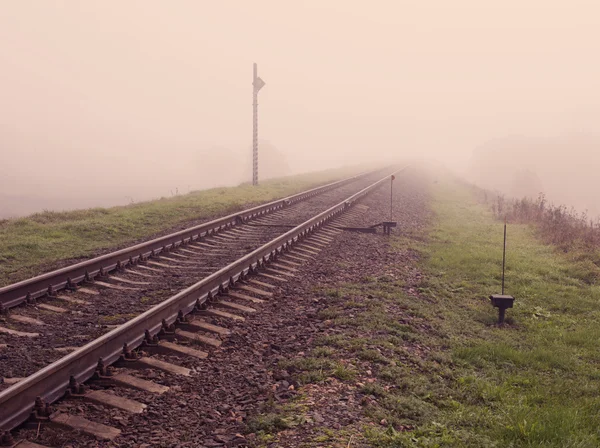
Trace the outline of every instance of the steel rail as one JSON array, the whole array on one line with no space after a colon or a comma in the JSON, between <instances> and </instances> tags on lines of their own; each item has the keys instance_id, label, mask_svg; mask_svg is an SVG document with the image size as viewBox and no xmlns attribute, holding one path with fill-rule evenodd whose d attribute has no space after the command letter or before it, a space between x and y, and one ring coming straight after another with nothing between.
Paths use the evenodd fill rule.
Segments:
<instances>
[{"instance_id":1,"label":"steel rail","mask_svg":"<svg viewBox=\"0 0 600 448\"><path fill-rule=\"evenodd\" d=\"M94 376L100 358L106 366L120 359L125 344L132 349L139 347L143 342L146 329L152 336L159 333L163 325L163 319L169 324L175 322L180 312L186 315L195 309L202 308L216 296L248 275L254 273L280 254L289 250L296 244L340 214L352 207L354 203L389 179L388 175L349 197L345 200L299 225L255 250L157 305L124 324L51 364L19 382L0 392L0 430L11 430L27 420L33 409L36 397L41 397L46 403L51 403L62 397L67 389L71 375L81 383ZM394 175L405 169L394 170Z\"/></svg>"},{"instance_id":2,"label":"steel rail","mask_svg":"<svg viewBox=\"0 0 600 448\"><path fill-rule=\"evenodd\" d=\"M375 173L380 170L375 170L318 187L287 197L235 213L186 229L91 259L0 288L0 310L14 307L22 303L47 295L52 295L57 291L86 280L91 280L99 274L103 274L122 266L135 263L151 255L159 253L164 250L169 250L182 243L188 242L250 220L281 209L288 206L308 199L346 184Z\"/></svg>"}]
</instances>

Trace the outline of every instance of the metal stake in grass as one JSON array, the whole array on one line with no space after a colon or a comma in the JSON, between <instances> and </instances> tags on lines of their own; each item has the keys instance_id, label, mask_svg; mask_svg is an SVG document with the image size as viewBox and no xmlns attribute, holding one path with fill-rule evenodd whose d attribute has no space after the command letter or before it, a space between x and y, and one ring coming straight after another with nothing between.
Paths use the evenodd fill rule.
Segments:
<instances>
[{"instance_id":1,"label":"metal stake in grass","mask_svg":"<svg viewBox=\"0 0 600 448\"><path fill-rule=\"evenodd\" d=\"M507 222L505 216L504 229L503 256L502 265L502 293L500 294L491 295L490 298L493 306L498 308L499 313L498 320L498 324L503 324L505 317L505 309L513 307L514 297L509 295L505 295L505 275L506 253L507 229Z\"/></svg>"},{"instance_id":2,"label":"metal stake in grass","mask_svg":"<svg viewBox=\"0 0 600 448\"><path fill-rule=\"evenodd\" d=\"M383 221L382 223L371 227L373 228L381 224L383 227L384 234L391 235L391 229L398 224L393 220L393 183L395 179L395 175L391 175L390 186L390 221Z\"/></svg>"},{"instance_id":3,"label":"metal stake in grass","mask_svg":"<svg viewBox=\"0 0 600 448\"><path fill-rule=\"evenodd\" d=\"M507 220L505 215L504 226L504 232L503 251L502 272L502 295L504 295L505 287L505 270L506 254L506 250L507 228Z\"/></svg>"},{"instance_id":4,"label":"metal stake in grass","mask_svg":"<svg viewBox=\"0 0 600 448\"><path fill-rule=\"evenodd\" d=\"M393 175L391 176L390 191L390 222L394 221L393 220L393 181L395 180L395 176Z\"/></svg>"}]
</instances>

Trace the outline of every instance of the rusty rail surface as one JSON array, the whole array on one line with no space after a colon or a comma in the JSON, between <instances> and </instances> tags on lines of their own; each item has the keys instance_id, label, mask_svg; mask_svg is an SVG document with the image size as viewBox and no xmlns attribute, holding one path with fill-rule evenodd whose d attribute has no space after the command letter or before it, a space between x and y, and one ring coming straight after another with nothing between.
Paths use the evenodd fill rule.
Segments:
<instances>
[{"instance_id":1,"label":"rusty rail surface","mask_svg":"<svg viewBox=\"0 0 600 448\"><path fill-rule=\"evenodd\" d=\"M267 263L292 247L339 215L352 207L357 201L389 179L387 174L385 177L349 197L345 200L299 225L255 250L118 327L6 389L0 392L0 430L12 430L27 420L35 406L36 397L41 397L45 403L52 403L63 396L68 387L71 375L81 383L91 378L95 373L100 359L106 365L112 364L120 358L125 344L132 350L142 345L146 330L153 336L159 333L163 325L163 319L168 324L175 322L178 316L189 314L195 309L203 309L213 298L260 269ZM395 170L394 174L404 170Z\"/></svg>"},{"instance_id":2,"label":"rusty rail surface","mask_svg":"<svg viewBox=\"0 0 600 448\"><path fill-rule=\"evenodd\" d=\"M57 291L84 281L90 281L99 274L104 274L122 266L140 261L151 255L159 253L164 250L168 250L178 245L212 233L250 220L266 214L308 199L377 172L376 170L317 187L294 195L248 209L139 244L110 253L0 288L0 310L14 307L26 301L30 301L46 295L52 295Z\"/></svg>"}]
</instances>

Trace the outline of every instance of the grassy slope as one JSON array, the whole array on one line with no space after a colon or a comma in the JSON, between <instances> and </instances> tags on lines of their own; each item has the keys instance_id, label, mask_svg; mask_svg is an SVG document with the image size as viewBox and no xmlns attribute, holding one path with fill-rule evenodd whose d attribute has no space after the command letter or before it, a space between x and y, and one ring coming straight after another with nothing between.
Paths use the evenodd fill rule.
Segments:
<instances>
[{"instance_id":1,"label":"grassy slope","mask_svg":"<svg viewBox=\"0 0 600 448\"><path fill-rule=\"evenodd\" d=\"M451 182L434 187L434 210L436 218L429 243L416 248L424 255L423 267L428 276L420 291L423 295L434 299L433 303L411 304L411 308L431 322L436 333L423 337L423 342L434 348L434 354L417 376L406 380L405 388L416 412L407 419L418 424L414 434L370 433L371 440L381 446L461 446L596 447L600 445L600 435L597 424L600 413L600 309L598 305L600 288L585 281L598 275L598 267L583 261L574 261L537 241L530 227L514 225L509 226L507 292L516 297L515 308L508 311L510 325L504 328L495 326L496 313L484 297L499 292L502 237L502 224L494 221L489 213L476 203L467 189Z\"/></svg>"},{"instance_id":2,"label":"grassy slope","mask_svg":"<svg viewBox=\"0 0 600 448\"><path fill-rule=\"evenodd\" d=\"M109 208L98 208L65 212L43 212L23 218L0 221L0 285L11 283L39 273L58 261L88 256L99 251L122 246L135 241L148 238L164 230L179 227L193 220L204 220L246 208L250 205L262 203L286 196L329 182L356 174L356 170L345 169L320 172L264 181L259 187L244 185L236 187L205 190L179 196L125 206Z\"/></svg>"},{"instance_id":3,"label":"grassy slope","mask_svg":"<svg viewBox=\"0 0 600 448\"><path fill-rule=\"evenodd\" d=\"M600 447L600 435L597 423L600 416L600 327L599 288L585 281L598 275L598 268L583 261L575 261L538 241L529 226L509 226L507 292L516 296L515 308L507 312L509 324L502 329L495 325L497 313L486 298L499 290L502 237L502 226L474 198L468 188L447 180L432 186L434 218L425 243L418 234L395 237L396 248L419 251L424 279L417 286L419 298L407 294L408 285L383 275L378 278L365 277L325 293L330 305L320 315L341 328L335 335L323 337L298 365L300 383L323 383L331 376L352 385L369 368L377 381L363 385L364 441L371 447ZM250 426L267 441L278 431L293 425L304 411L301 397L279 413L261 417ZM321 435L304 446L345 446L350 434L321 427ZM361 366L358 370L347 370L348 365Z\"/></svg>"}]
</instances>

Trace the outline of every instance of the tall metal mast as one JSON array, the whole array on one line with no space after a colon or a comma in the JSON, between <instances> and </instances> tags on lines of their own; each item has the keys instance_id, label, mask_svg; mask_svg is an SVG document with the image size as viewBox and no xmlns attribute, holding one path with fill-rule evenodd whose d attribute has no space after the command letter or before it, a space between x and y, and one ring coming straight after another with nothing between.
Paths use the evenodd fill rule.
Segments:
<instances>
[{"instance_id":1,"label":"tall metal mast","mask_svg":"<svg viewBox=\"0 0 600 448\"><path fill-rule=\"evenodd\" d=\"M255 62L253 65L253 182L252 180L253 185L258 185L258 103L257 99L259 90L266 84L257 74L257 65Z\"/></svg>"}]
</instances>

